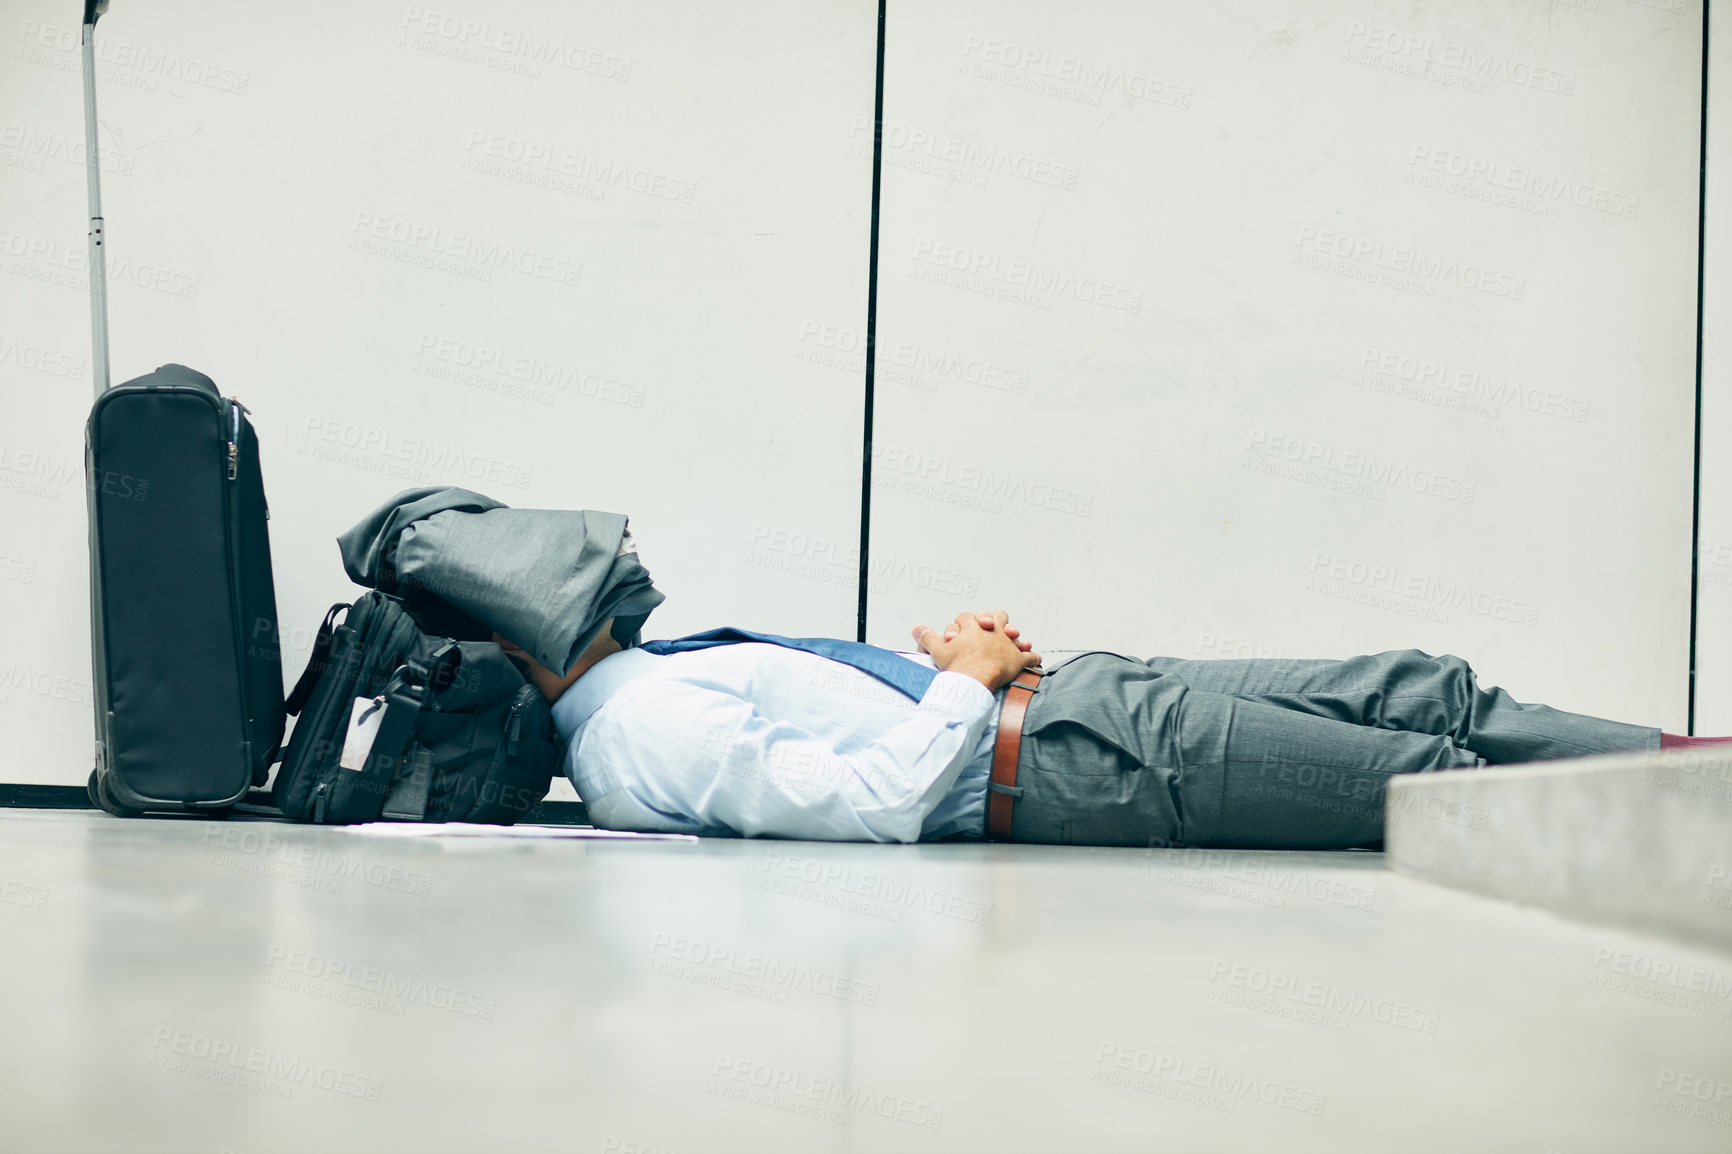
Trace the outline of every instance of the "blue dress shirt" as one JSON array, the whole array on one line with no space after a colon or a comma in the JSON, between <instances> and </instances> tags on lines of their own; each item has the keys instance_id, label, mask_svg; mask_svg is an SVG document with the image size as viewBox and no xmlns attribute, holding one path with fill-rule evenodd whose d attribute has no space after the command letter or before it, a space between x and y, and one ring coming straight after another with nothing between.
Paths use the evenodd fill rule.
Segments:
<instances>
[{"instance_id":1,"label":"blue dress shirt","mask_svg":"<svg viewBox=\"0 0 1732 1154\"><path fill-rule=\"evenodd\" d=\"M956 835L984 837L987 784L1002 690L995 694L967 675L941 670L919 703L856 668L810 653L768 643L747 642L661 655L634 648L607 657L587 671L552 707L553 722L566 746L564 768L596 826L627 830L854 841L912 842ZM928 655L904 653L903 658L933 666Z\"/></svg>"}]
</instances>

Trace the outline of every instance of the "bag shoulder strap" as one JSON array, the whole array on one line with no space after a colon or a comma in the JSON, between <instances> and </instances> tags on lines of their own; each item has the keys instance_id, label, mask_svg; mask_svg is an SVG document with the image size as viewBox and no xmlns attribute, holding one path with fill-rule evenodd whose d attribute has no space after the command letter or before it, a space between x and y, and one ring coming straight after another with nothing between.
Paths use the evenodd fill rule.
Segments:
<instances>
[{"instance_id":1,"label":"bag shoulder strap","mask_svg":"<svg viewBox=\"0 0 1732 1154\"><path fill-rule=\"evenodd\" d=\"M316 636L312 653L308 665L285 701L285 712L291 716L298 716L307 703L319 678L323 674L329 659L335 625L334 620L337 612L352 609L351 603L336 603L326 614Z\"/></svg>"},{"instance_id":2,"label":"bag shoulder strap","mask_svg":"<svg viewBox=\"0 0 1732 1154\"><path fill-rule=\"evenodd\" d=\"M382 819L418 822L425 819L432 774L432 753L424 746L417 746L410 758L409 773L396 779L381 811Z\"/></svg>"},{"instance_id":3,"label":"bag shoulder strap","mask_svg":"<svg viewBox=\"0 0 1732 1154\"><path fill-rule=\"evenodd\" d=\"M386 689L387 706L369 760L370 765L400 769L420 714L442 684L447 683L462 655L458 644L448 640L432 654L424 667L419 661L408 662L397 670ZM432 754L425 746L415 746L404 772L397 772L379 815L385 820L420 821L425 817L432 776Z\"/></svg>"}]
</instances>

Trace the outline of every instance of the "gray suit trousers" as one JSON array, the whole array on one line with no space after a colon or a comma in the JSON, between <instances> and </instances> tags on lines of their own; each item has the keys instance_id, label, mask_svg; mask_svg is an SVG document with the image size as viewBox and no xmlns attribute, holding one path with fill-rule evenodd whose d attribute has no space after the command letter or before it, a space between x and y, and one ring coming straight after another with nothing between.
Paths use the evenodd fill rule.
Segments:
<instances>
[{"instance_id":1,"label":"gray suit trousers","mask_svg":"<svg viewBox=\"0 0 1732 1154\"><path fill-rule=\"evenodd\" d=\"M1024 720L1017 783L1024 793L1013 805L1011 840L1057 844L1313 849L1342 848L1379 843L1383 837L1384 795L1389 775L1659 748L1660 731L1517 702L1501 689L1481 690L1469 665L1459 658L1402 650L1342 660L1261 659L1201 661L1088 653L1069 659L1042 677Z\"/></svg>"}]
</instances>

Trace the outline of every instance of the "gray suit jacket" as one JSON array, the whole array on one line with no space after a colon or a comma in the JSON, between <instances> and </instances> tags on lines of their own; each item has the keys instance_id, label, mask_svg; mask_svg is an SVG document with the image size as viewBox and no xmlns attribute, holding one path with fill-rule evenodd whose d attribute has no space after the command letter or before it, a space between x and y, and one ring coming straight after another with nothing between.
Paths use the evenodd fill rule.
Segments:
<instances>
[{"instance_id":1,"label":"gray suit jacket","mask_svg":"<svg viewBox=\"0 0 1732 1154\"><path fill-rule=\"evenodd\" d=\"M637 558L625 515L589 510L513 509L478 493L457 487L412 488L394 496L337 539L347 573L357 583L401 596L428 626L453 635L492 630L522 647L547 668L563 674L591 642L603 621L613 617L612 635L625 646L636 644L638 631L653 609L665 599Z\"/></svg>"}]
</instances>

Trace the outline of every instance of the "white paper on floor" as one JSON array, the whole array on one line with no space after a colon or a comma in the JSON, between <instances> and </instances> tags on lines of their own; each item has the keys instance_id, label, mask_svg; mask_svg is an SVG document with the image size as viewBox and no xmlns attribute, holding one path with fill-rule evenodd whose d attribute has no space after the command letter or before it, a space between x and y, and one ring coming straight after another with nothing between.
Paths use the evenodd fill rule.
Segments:
<instances>
[{"instance_id":1,"label":"white paper on floor","mask_svg":"<svg viewBox=\"0 0 1732 1154\"><path fill-rule=\"evenodd\" d=\"M380 822L337 827L353 832L386 836L409 837L453 836L464 837L547 838L663 840L695 842L699 839L695 836L670 833L644 833L572 826L517 825L507 826L472 823L416 823Z\"/></svg>"}]
</instances>

